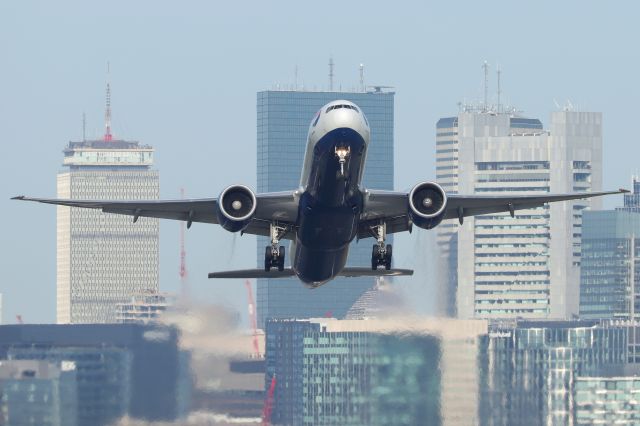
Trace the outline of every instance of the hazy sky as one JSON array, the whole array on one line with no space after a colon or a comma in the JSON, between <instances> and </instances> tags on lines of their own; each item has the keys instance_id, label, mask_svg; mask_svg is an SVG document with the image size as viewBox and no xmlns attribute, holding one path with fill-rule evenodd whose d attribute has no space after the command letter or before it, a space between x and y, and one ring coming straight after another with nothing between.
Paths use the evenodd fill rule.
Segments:
<instances>
[{"instance_id":1,"label":"hazy sky","mask_svg":"<svg viewBox=\"0 0 640 426\"><path fill-rule=\"evenodd\" d=\"M0 1L0 134L5 148L0 169L2 222L0 260L4 322L13 323L18 312L27 323L55 321L55 207L8 201L14 195L55 196L56 173L61 170L62 149L69 140L82 138L81 116L86 111L88 136L99 137L103 131L106 61L111 63L113 130L115 136L151 144L156 148L156 167L160 170L162 198L176 198L182 185L190 196L215 196L230 183L246 183L255 188L256 91L293 84L296 64L299 82L310 88L326 88L329 56L334 55L336 82L346 89L358 85L358 64L365 63L366 83L395 86L396 93L395 149L396 187L405 190L421 179L434 179L434 136L437 117L456 114L458 101L478 99L482 92L482 61L491 63L490 93L495 93L495 64L502 68L503 99L547 124L549 113L568 99L580 109L604 113L604 188L629 186L630 174L638 172L639 134L630 132L638 121L640 61L638 48L640 7L637 2L542 1L394 2L371 1L275 2L180 2L111 0L107 2L67 1ZM255 266L255 241L251 236L237 237L211 226L195 224L188 233L188 264L193 295L202 302L219 302L246 313L246 295L242 282L219 282L205 279L208 271ZM166 221L161 228L161 290L176 291L178 287L178 224ZM416 247L423 247L424 232L397 238L394 252L398 266L413 266ZM433 303L427 290L415 303L427 310ZM622 200L608 200L604 205L615 206ZM420 288L418 279L407 288Z\"/></svg>"}]
</instances>

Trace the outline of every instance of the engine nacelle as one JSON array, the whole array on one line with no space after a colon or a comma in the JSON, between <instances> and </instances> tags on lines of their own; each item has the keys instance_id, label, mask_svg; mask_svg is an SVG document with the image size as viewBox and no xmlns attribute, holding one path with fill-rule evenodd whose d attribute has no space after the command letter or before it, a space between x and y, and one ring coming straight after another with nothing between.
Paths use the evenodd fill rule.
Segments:
<instances>
[{"instance_id":1,"label":"engine nacelle","mask_svg":"<svg viewBox=\"0 0 640 426\"><path fill-rule=\"evenodd\" d=\"M255 212L257 204L255 194L247 187L243 185L232 185L223 190L218 199L218 220L220 225L226 230L232 232L237 232L242 230L248 226Z\"/></svg>"},{"instance_id":2,"label":"engine nacelle","mask_svg":"<svg viewBox=\"0 0 640 426\"><path fill-rule=\"evenodd\" d=\"M447 202L447 197L445 192L440 185L434 182L423 182L416 185L409 194L409 216L414 224L423 229L431 229L438 225L443 220Z\"/></svg>"}]
</instances>

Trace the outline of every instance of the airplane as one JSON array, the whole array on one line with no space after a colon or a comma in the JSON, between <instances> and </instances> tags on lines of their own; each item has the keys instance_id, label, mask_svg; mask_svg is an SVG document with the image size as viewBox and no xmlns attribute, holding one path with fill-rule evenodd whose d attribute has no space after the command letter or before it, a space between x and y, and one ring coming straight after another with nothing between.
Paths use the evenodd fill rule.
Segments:
<instances>
[{"instance_id":1,"label":"airplane","mask_svg":"<svg viewBox=\"0 0 640 426\"><path fill-rule=\"evenodd\" d=\"M410 269L391 269L392 246L386 243L386 235L412 230L413 226L429 230L434 228L446 219L457 219L461 225L466 217L508 211L513 218L515 210L535 208L550 202L573 200L629 192L622 189L617 191L539 195L516 195L498 196L447 194L438 183L426 181L418 183L408 192L386 191L364 188L362 180L370 138L370 126L364 113L357 104L344 100L336 100L322 107L311 120L299 188L290 191L256 194L245 185L230 185L216 198L170 200L126 201L51 199L19 196L14 199L66 206L100 209L104 212L133 216L133 223L141 216L186 221L189 229L194 222L218 224L227 231L266 236L272 239L265 249L264 268L209 273L209 278L261 278L296 277L308 287L315 288L339 276L386 276L413 275ZM355 239L371 238L377 240L372 248L371 267L347 267L346 262L350 243ZM290 240L291 268L285 268L285 247L279 244L283 240Z\"/></svg>"}]
</instances>

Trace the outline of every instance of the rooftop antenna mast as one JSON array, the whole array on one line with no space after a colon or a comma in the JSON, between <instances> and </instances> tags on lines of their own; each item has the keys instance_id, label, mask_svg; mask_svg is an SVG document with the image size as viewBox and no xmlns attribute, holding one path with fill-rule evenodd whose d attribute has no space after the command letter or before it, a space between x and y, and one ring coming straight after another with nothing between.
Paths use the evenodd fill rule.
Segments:
<instances>
[{"instance_id":1,"label":"rooftop antenna mast","mask_svg":"<svg viewBox=\"0 0 640 426\"><path fill-rule=\"evenodd\" d=\"M333 91L334 75L334 62L332 57L331 55L329 62L329 91Z\"/></svg>"},{"instance_id":2,"label":"rooftop antenna mast","mask_svg":"<svg viewBox=\"0 0 640 426\"><path fill-rule=\"evenodd\" d=\"M488 111L488 73L489 65L486 60L485 60L482 66L484 70L484 97L483 110L484 112Z\"/></svg>"},{"instance_id":3,"label":"rooftop antenna mast","mask_svg":"<svg viewBox=\"0 0 640 426\"><path fill-rule=\"evenodd\" d=\"M360 77L360 90L361 92L365 92L364 72L364 65L362 64L361 63L359 67Z\"/></svg>"},{"instance_id":4,"label":"rooftop antenna mast","mask_svg":"<svg viewBox=\"0 0 640 426\"><path fill-rule=\"evenodd\" d=\"M294 74L294 91L297 91L298 89L298 65L295 65Z\"/></svg>"},{"instance_id":5,"label":"rooftop antenna mast","mask_svg":"<svg viewBox=\"0 0 640 426\"><path fill-rule=\"evenodd\" d=\"M496 66L497 80L497 106L498 112L501 112L501 70L499 66L499 65Z\"/></svg>"},{"instance_id":6,"label":"rooftop antenna mast","mask_svg":"<svg viewBox=\"0 0 640 426\"><path fill-rule=\"evenodd\" d=\"M85 112L83 112L82 117L82 141L85 142L86 142L86 116Z\"/></svg>"},{"instance_id":7,"label":"rooftop antenna mast","mask_svg":"<svg viewBox=\"0 0 640 426\"><path fill-rule=\"evenodd\" d=\"M107 61L107 73L106 96L105 121L105 128L104 141L112 141L113 137L111 131L111 101L110 78L110 65Z\"/></svg>"}]
</instances>

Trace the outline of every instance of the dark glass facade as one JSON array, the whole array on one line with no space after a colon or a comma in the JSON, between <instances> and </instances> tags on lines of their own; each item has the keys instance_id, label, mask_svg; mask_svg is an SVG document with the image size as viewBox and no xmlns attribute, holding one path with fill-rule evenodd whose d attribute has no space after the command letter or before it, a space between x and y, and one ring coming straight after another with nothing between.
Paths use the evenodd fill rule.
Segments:
<instances>
[{"instance_id":1,"label":"dark glass facade","mask_svg":"<svg viewBox=\"0 0 640 426\"><path fill-rule=\"evenodd\" d=\"M441 372L440 368L441 340L432 335L389 334L371 331L327 330L321 323L304 321L272 320L267 323L266 387L275 374L277 382L272 420L273 424L319 425L390 425L441 424Z\"/></svg>"},{"instance_id":2,"label":"dark glass facade","mask_svg":"<svg viewBox=\"0 0 640 426\"><path fill-rule=\"evenodd\" d=\"M640 280L640 265L637 260L640 256L640 213L620 210L610 211L583 211L580 293L580 303L579 310L581 318L604 319L629 319L633 314L635 318L640 309L640 298L637 294L640 289L637 284ZM630 305L634 299L634 306Z\"/></svg>"},{"instance_id":3,"label":"dark glass facade","mask_svg":"<svg viewBox=\"0 0 640 426\"><path fill-rule=\"evenodd\" d=\"M316 112L327 103L341 98L356 103L366 115L371 128L371 138L362 185L369 188L392 190L394 179L394 93L322 92L287 91L261 91L257 95L257 192L285 191L297 189L299 185L309 126ZM257 285L257 304L258 326L263 329L266 318L305 318L330 316L342 318L357 299L375 283L372 278L344 278L335 280L311 291L296 279L259 279ZM369 266L373 240L366 239L352 244L347 266ZM267 237L257 237L257 267L264 266L264 251L269 242ZM285 265L290 266L289 252Z\"/></svg>"},{"instance_id":4,"label":"dark glass facade","mask_svg":"<svg viewBox=\"0 0 640 426\"><path fill-rule=\"evenodd\" d=\"M39 360L53 363L74 362L77 381L77 412L79 425L108 425L125 415L136 418L158 421L176 420L187 413L190 381L187 364L190 358L178 348L178 332L176 328L152 325L124 324L120 325L100 324L76 324L72 325L10 325L0 326L0 360Z\"/></svg>"},{"instance_id":5,"label":"dark glass facade","mask_svg":"<svg viewBox=\"0 0 640 426\"><path fill-rule=\"evenodd\" d=\"M604 326L592 321L523 321L512 327L493 329L489 335L489 390L487 418L485 424L510 426L521 425L555 425L575 424L575 414L574 385L578 377L593 376L612 366L623 364L628 356L628 330L624 327Z\"/></svg>"}]
</instances>

